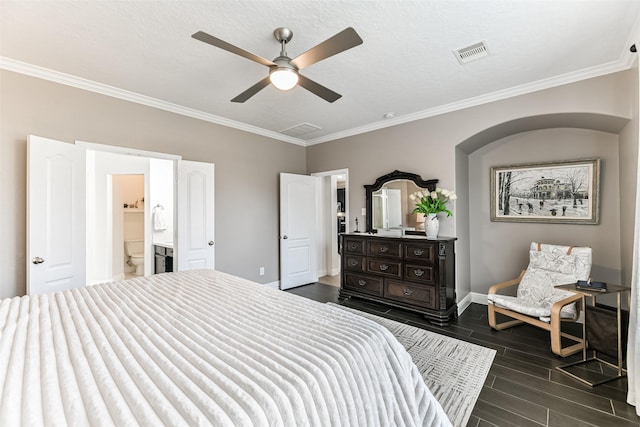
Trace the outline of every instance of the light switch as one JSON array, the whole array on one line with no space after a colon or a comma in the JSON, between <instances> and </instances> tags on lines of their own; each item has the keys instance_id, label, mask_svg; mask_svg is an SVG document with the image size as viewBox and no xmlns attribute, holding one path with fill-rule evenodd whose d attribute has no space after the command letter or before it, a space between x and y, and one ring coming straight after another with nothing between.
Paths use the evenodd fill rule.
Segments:
<instances>
[{"instance_id":1,"label":"light switch","mask_svg":"<svg viewBox=\"0 0 640 427\"><path fill-rule=\"evenodd\" d=\"M362 208L361 213L362 216L366 216L366 208Z\"/></svg>"}]
</instances>

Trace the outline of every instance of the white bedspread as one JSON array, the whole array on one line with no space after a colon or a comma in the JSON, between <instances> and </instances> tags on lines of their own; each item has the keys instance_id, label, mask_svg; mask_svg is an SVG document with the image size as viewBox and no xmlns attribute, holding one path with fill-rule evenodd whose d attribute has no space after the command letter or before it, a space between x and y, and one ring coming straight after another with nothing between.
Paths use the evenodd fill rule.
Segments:
<instances>
[{"instance_id":1,"label":"white bedspread","mask_svg":"<svg viewBox=\"0 0 640 427\"><path fill-rule=\"evenodd\" d=\"M388 330L367 319L337 308L264 287L241 278L214 271L196 271L158 275L37 296L1 300L0 306L0 426L37 425L101 426L162 425L189 426L209 425L222 426L325 426L336 425L369 426L450 425L443 411L426 386L409 355Z\"/></svg>"}]
</instances>

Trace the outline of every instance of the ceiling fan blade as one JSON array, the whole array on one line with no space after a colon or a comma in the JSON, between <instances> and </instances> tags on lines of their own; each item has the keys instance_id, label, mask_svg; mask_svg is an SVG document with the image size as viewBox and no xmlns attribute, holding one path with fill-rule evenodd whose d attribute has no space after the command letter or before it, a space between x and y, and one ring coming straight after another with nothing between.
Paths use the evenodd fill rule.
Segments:
<instances>
[{"instance_id":1,"label":"ceiling fan blade","mask_svg":"<svg viewBox=\"0 0 640 427\"><path fill-rule=\"evenodd\" d=\"M231 102L242 103L246 101L261 90L270 84L270 80L269 75L251 87L231 100Z\"/></svg>"},{"instance_id":2,"label":"ceiling fan blade","mask_svg":"<svg viewBox=\"0 0 640 427\"><path fill-rule=\"evenodd\" d=\"M274 66L275 64L271 61L254 54L231 44L213 36L201 31L198 31L192 35L193 38L243 57L266 66Z\"/></svg>"},{"instance_id":3,"label":"ceiling fan blade","mask_svg":"<svg viewBox=\"0 0 640 427\"><path fill-rule=\"evenodd\" d=\"M329 57L359 45L363 43L363 41L353 28L349 27L307 51L290 61L300 70Z\"/></svg>"},{"instance_id":4,"label":"ceiling fan blade","mask_svg":"<svg viewBox=\"0 0 640 427\"><path fill-rule=\"evenodd\" d=\"M331 103L332 103L341 98L341 95L307 78L300 74L299 77L298 84L309 91Z\"/></svg>"}]
</instances>

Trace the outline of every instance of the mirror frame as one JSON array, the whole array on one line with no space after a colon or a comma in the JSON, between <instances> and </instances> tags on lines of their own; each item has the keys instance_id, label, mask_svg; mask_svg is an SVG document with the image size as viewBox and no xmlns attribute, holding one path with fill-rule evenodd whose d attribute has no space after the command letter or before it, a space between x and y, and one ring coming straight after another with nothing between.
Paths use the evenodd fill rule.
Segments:
<instances>
[{"instance_id":1,"label":"mirror frame","mask_svg":"<svg viewBox=\"0 0 640 427\"><path fill-rule=\"evenodd\" d=\"M366 232L370 233L374 233L377 231L372 228L372 214L373 210L372 206L373 200L372 193L382 188L383 185L391 181L399 180L403 179L413 181L418 187L427 189L434 192L439 179L424 180L417 174L395 170L395 171L377 178L374 184L364 186L366 193Z\"/></svg>"}]
</instances>

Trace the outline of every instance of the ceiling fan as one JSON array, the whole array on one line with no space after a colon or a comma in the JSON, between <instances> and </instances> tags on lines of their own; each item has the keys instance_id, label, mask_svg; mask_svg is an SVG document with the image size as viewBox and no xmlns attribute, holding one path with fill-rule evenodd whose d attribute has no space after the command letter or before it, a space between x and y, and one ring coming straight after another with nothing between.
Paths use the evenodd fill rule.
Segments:
<instances>
[{"instance_id":1,"label":"ceiling fan","mask_svg":"<svg viewBox=\"0 0 640 427\"><path fill-rule=\"evenodd\" d=\"M281 54L272 61L268 60L201 31L194 33L192 37L201 41L269 67L269 75L230 101L243 103L271 83L277 88L283 90L289 90L298 84L309 91L329 102L335 102L341 95L307 78L299 73L300 70L329 57L364 43L353 28L349 27L293 59L288 57L286 51L286 44L292 39L293 33L289 28L280 27L274 30L274 36L281 45Z\"/></svg>"}]
</instances>

